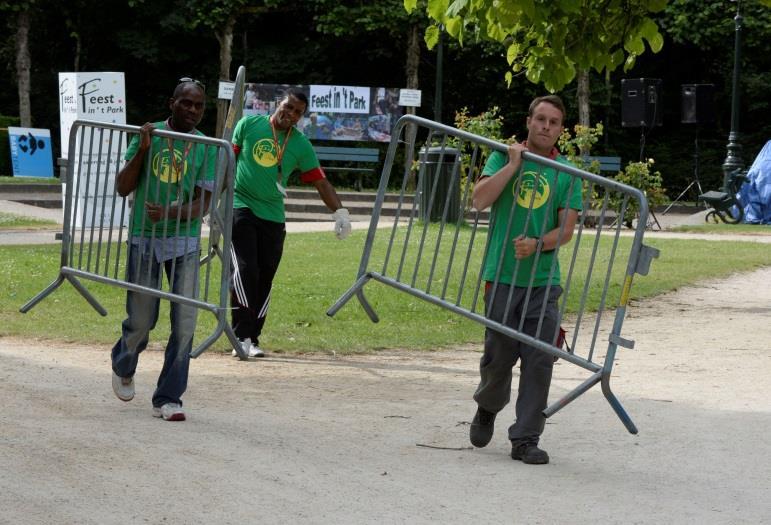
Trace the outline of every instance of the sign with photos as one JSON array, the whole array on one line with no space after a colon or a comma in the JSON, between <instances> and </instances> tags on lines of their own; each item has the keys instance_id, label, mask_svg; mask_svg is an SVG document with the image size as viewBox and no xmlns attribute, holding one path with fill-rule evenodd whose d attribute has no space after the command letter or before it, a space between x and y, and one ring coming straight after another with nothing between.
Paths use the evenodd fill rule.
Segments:
<instances>
[{"instance_id":1,"label":"sign with photos","mask_svg":"<svg viewBox=\"0 0 771 525\"><path fill-rule=\"evenodd\" d=\"M391 132L397 120L403 113L403 108L399 104L399 88L349 86L339 85L299 85L246 83L244 99L244 115L272 114L289 89L303 92L308 99L308 107L304 116L297 126L310 140L366 141L388 142L391 138Z\"/></svg>"}]
</instances>

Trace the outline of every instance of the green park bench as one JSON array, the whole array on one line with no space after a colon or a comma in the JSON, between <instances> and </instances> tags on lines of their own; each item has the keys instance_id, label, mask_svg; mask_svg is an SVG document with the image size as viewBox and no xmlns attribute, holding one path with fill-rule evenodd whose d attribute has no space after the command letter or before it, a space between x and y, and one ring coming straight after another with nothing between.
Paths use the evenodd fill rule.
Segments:
<instances>
[{"instance_id":1,"label":"green park bench","mask_svg":"<svg viewBox=\"0 0 771 525\"><path fill-rule=\"evenodd\" d=\"M583 156L584 166L589 166L596 160L599 164L600 173L606 173L612 175L617 174L621 169L621 158L609 156ZM582 212L585 214L584 222L587 227L596 227L599 216L597 210L590 208ZM616 221L616 213L612 210L606 211L606 220L611 221Z\"/></svg>"},{"instance_id":2,"label":"green park bench","mask_svg":"<svg viewBox=\"0 0 771 525\"><path fill-rule=\"evenodd\" d=\"M599 164L600 172L613 172L614 174L621 170L621 157L603 156L586 156L582 158L584 158L587 166L591 164L593 161L597 161Z\"/></svg>"},{"instance_id":3,"label":"green park bench","mask_svg":"<svg viewBox=\"0 0 771 525\"><path fill-rule=\"evenodd\" d=\"M357 175L354 185L355 191L362 191L363 187L362 178L365 173L375 173L379 159L379 149L373 148L339 147L314 146L314 150L320 162L322 169L326 172L333 172L356 173Z\"/></svg>"}]
</instances>

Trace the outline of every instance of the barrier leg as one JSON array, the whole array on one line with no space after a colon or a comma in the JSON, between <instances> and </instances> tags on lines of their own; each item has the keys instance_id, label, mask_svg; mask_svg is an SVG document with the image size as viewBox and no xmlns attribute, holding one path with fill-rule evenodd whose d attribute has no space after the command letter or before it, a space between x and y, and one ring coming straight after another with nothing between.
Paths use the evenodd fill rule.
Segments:
<instances>
[{"instance_id":1,"label":"barrier leg","mask_svg":"<svg viewBox=\"0 0 771 525\"><path fill-rule=\"evenodd\" d=\"M637 434L638 430L621 404L611 390L609 382L610 380L610 374L603 374L601 384L603 393L613 409L624 425L631 434Z\"/></svg>"},{"instance_id":2,"label":"barrier leg","mask_svg":"<svg viewBox=\"0 0 771 525\"><path fill-rule=\"evenodd\" d=\"M547 419L576 399L600 381L602 377L602 371L598 371L580 385L557 401L548 406L543 412L543 414Z\"/></svg>"},{"instance_id":3,"label":"barrier leg","mask_svg":"<svg viewBox=\"0 0 771 525\"><path fill-rule=\"evenodd\" d=\"M26 313L32 308L46 297L62 284L65 279L71 283L75 288L101 316L107 316L107 311L101 305L79 281L75 277L68 275L64 275L60 273L58 277L42 291L25 304L20 309L20 313Z\"/></svg>"},{"instance_id":4,"label":"barrier leg","mask_svg":"<svg viewBox=\"0 0 771 525\"><path fill-rule=\"evenodd\" d=\"M359 289L356 294L358 300L362 307L365 311L372 322L375 323L379 322L379 318L372 307L367 300L364 294L363 289Z\"/></svg>"},{"instance_id":5,"label":"barrier leg","mask_svg":"<svg viewBox=\"0 0 771 525\"><path fill-rule=\"evenodd\" d=\"M355 294L367 314L372 322L379 322L379 318L370 305L363 294L362 288L372 277L368 274L364 274L356 281L352 287L348 290L328 309L327 314L328 316L333 317Z\"/></svg>"},{"instance_id":6,"label":"barrier leg","mask_svg":"<svg viewBox=\"0 0 771 525\"><path fill-rule=\"evenodd\" d=\"M76 289L89 303L100 315L105 316L107 315L107 312L101 305L80 282L73 276L67 274L66 278Z\"/></svg>"},{"instance_id":7,"label":"barrier leg","mask_svg":"<svg viewBox=\"0 0 771 525\"><path fill-rule=\"evenodd\" d=\"M64 280L64 276L60 273L55 280L51 283L43 290L36 295L20 308L20 313L26 313L48 295L61 285Z\"/></svg>"},{"instance_id":8,"label":"barrier leg","mask_svg":"<svg viewBox=\"0 0 771 525\"><path fill-rule=\"evenodd\" d=\"M217 340L221 335L224 332L232 347L236 352L239 358L244 361L248 360L248 356L243 350L238 339L229 323L228 324L225 311L219 312L215 312L219 322L214 332L198 346L190 352L190 358L197 358Z\"/></svg>"}]
</instances>

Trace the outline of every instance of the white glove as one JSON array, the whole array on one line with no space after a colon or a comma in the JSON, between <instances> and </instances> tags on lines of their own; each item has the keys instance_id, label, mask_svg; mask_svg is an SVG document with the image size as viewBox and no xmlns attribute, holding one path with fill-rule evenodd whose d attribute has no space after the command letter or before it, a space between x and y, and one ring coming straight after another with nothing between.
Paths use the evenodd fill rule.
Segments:
<instances>
[{"instance_id":1,"label":"white glove","mask_svg":"<svg viewBox=\"0 0 771 525\"><path fill-rule=\"evenodd\" d=\"M345 239L351 232L351 223L349 213L346 208L339 208L333 213L333 217L335 220L335 225L334 227L337 238L341 240Z\"/></svg>"}]
</instances>

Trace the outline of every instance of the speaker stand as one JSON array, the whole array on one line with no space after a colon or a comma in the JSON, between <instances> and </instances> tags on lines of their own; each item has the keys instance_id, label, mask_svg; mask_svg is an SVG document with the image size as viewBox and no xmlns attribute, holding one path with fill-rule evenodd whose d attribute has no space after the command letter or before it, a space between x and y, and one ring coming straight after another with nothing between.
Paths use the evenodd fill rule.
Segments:
<instances>
[{"instance_id":1,"label":"speaker stand","mask_svg":"<svg viewBox=\"0 0 771 525\"><path fill-rule=\"evenodd\" d=\"M690 191L694 184L698 190L697 196L703 194L703 191L700 183L699 174L699 144L698 140L699 134L699 129L697 126L694 141L694 152L693 156L694 162L694 167L693 178L686 188L678 195L662 213L665 215L677 202L681 200L686 193ZM699 206L697 201L696 207Z\"/></svg>"},{"instance_id":2,"label":"speaker stand","mask_svg":"<svg viewBox=\"0 0 771 525\"><path fill-rule=\"evenodd\" d=\"M653 210L649 208L649 211L650 217L649 217L646 225L646 229L650 229L653 230L655 225L659 231L662 230L661 224L659 222Z\"/></svg>"},{"instance_id":3,"label":"speaker stand","mask_svg":"<svg viewBox=\"0 0 771 525\"><path fill-rule=\"evenodd\" d=\"M641 130L640 141L639 162L644 162L644 152L646 139L645 136L645 127L643 124L640 128Z\"/></svg>"}]
</instances>

